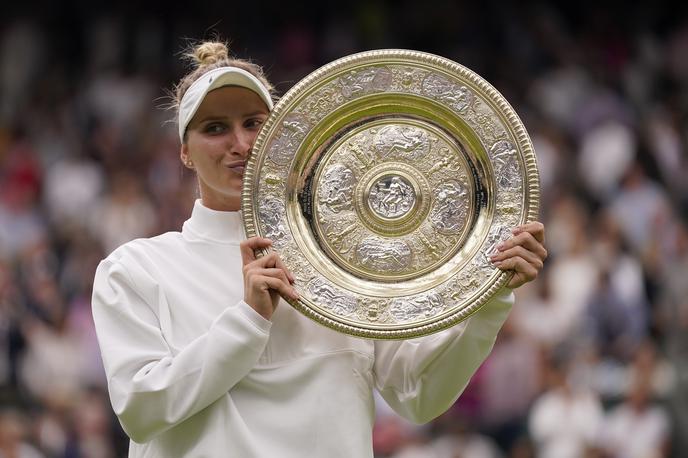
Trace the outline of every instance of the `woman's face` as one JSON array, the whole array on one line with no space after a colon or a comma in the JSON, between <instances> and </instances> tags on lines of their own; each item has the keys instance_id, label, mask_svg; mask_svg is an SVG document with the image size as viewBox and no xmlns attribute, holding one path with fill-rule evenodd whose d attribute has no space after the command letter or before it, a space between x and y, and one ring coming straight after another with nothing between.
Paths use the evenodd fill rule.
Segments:
<instances>
[{"instance_id":1,"label":"woman's face","mask_svg":"<svg viewBox=\"0 0 688 458\"><path fill-rule=\"evenodd\" d=\"M256 93L243 87L228 86L216 89L208 93L188 126L186 140L181 149L181 159L184 164L190 159L197 174L202 201L205 206L214 210L233 211L240 209L244 167L256 137L262 125L268 117L269 111L266 105Z\"/></svg>"}]
</instances>

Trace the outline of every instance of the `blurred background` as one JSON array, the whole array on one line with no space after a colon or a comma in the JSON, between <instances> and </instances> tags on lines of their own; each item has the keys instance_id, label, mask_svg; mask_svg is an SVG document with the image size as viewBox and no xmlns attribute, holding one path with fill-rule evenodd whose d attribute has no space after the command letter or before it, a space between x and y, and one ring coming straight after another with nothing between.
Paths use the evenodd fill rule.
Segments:
<instances>
[{"instance_id":1,"label":"blurred background","mask_svg":"<svg viewBox=\"0 0 688 458\"><path fill-rule=\"evenodd\" d=\"M504 94L522 118L535 144L543 192L541 219L547 227L548 263L537 281L519 290L516 306L493 351L455 407L434 422L420 427L401 421L381 402L373 438L377 457L688 457L688 60L688 18L686 5L670 7L659 2L576 2L567 7L539 2L348 1L337 4L265 2L142 2L126 4L31 1L5 3L0 21L0 457L125 457L128 443L111 411L90 311L91 282L97 263L121 243L182 227L196 195L195 178L180 165L178 141L166 94L187 70L180 54L194 39L227 38L234 53L263 65L281 94L321 64L357 51L391 47L427 51L453 59L479 73Z\"/></svg>"}]
</instances>

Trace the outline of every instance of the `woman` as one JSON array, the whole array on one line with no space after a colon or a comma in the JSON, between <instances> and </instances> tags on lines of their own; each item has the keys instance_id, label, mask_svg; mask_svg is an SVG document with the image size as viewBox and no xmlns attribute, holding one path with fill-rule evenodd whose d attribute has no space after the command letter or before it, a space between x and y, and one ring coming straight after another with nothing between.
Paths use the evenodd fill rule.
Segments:
<instances>
[{"instance_id":1,"label":"woman","mask_svg":"<svg viewBox=\"0 0 688 458\"><path fill-rule=\"evenodd\" d=\"M405 341L371 341L340 334L307 319L279 299L279 294L297 299L292 276L275 253L256 259L254 250L270 247L270 241L259 237L245 240L239 211L244 165L258 132L272 108L271 87L257 66L227 57L227 49L222 43L204 43L194 50L198 67L177 86L178 114L182 163L196 172L201 196L180 232L170 232L157 237L132 241L117 249L99 265L94 283L93 311L114 410L131 440L130 457L372 457L371 432L374 419L373 391L375 387L396 411L415 422L427 422L451 406L489 350L514 301L511 289L505 288L469 320L448 330L424 338ZM538 222L519 228L494 259L500 268L517 272L508 287L513 288L536 277L546 255L543 245L544 229Z\"/></svg>"}]
</instances>

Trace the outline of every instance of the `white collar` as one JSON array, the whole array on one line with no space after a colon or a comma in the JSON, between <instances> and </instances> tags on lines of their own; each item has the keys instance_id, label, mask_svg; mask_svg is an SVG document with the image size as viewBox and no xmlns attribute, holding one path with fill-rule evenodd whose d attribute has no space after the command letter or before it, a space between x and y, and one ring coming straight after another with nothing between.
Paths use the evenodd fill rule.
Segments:
<instances>
[{"instance_id":1,"label":"white collar","mask_svg":"<svg viewBox=\"0 0 688 458\"><path fill-rule=\"evenodd\" d=\"M182 234L188 239L192 240L197 239L211 241L221 243L230 243L237 244L246 238L242 220L241 211L221 211L213 210L203 205L200 199L196 199L191 216L188 220L184 222L182 229Z\"/></svg>"}]
</instances>

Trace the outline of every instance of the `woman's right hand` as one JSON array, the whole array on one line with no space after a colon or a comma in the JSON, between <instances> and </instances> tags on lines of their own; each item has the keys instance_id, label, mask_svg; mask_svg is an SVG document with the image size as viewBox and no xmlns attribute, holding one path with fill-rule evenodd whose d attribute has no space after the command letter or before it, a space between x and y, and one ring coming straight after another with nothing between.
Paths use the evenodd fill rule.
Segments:
<instances>
[{"instance_id":1,"label":"woman's right hand","mask_svg":"<svg viewBox=\"0 0 688 458\"><path fill-rule=\"evenodd\" d=\"M266 319L270 319L279 301L280 295L294 299L298 299L299 295L293 287L294 277L282 262L277 253L273 252L267 255L257 258L254 251L270 247L272 243L270 239L258 237L252 237L240 243L243 266L244 288L244 301Z\"/></svg>"}]
</instances>

